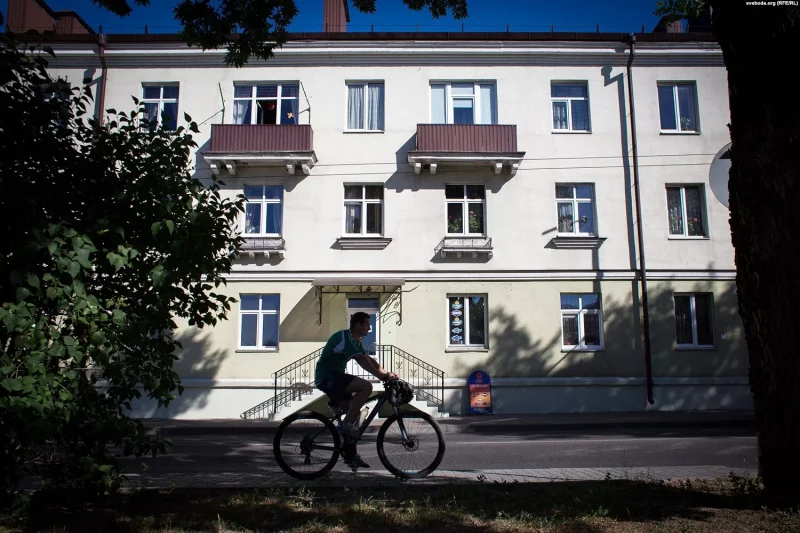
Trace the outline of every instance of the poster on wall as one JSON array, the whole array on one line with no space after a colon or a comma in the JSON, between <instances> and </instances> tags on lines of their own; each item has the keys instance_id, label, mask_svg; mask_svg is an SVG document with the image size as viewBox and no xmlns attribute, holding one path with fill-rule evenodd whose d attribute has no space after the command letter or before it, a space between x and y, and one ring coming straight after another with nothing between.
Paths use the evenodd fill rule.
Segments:
<instances>
[{"instance_id":1,"label":"poster on wall","mask_svg":"<svg viewBox=\"0 0 800 533\"><path fill-rule=\"evenodd\" d=\"M471 415L476 414L492 414L491 389L491 380L489 375L480 370L476 370L468 377L469 397L470 406L469 409Z\"/></svg>"}]
</instances>

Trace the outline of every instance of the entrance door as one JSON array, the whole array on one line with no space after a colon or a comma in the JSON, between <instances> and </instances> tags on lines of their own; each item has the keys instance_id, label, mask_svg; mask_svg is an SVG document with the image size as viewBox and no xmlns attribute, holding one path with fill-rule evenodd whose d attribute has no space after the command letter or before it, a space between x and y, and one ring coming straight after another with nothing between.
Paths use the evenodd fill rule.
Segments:
<instances>
[{"instance_id":1,"label":"entrance door","mask_svg":"<svg viewBox=\"0 0 800 533\"><path fill-rule=\"evenodd\" d=\"M366 312L370 317L371 327L369 333L362 339L362 343L368 354L377 358L380 364L380 358L376 356L377 351L376 347L380 342L380 302L378 298L348 298L347 307L347 315L345 327L349 329L351 316L357 312ZM372 374L367 373L359 364L352 360L348 364L348 373L359 376L364 375L371 378Z\"/></svg>"}]
</instances>

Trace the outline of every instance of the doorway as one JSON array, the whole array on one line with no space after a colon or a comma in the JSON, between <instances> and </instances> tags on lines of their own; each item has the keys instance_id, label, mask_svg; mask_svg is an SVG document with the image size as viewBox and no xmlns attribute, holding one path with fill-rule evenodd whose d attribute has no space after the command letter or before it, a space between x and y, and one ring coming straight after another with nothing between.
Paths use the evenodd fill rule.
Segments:
<instances>
[{"instance_id":1,"label":"doorway","mask_svg":"<svg viewBox=\"0 0 800 533\"><path fill-rule=\"evenodd\" d=\"M345 328L349 328L351 316L357 312L366 312L370 317L370 321L371 325L369 333L362 339L362 343L367 352L370 356L374 357L382 364L381 359L377 354L377 350L376 346L380 344L380 302L379 298L354 298L347 298L347 311ZM356 361L352 360L348 362L347 373L354 375L361 376L365 374L372 379L372 375L367 373Z\"/></svg>"}]
</instances>

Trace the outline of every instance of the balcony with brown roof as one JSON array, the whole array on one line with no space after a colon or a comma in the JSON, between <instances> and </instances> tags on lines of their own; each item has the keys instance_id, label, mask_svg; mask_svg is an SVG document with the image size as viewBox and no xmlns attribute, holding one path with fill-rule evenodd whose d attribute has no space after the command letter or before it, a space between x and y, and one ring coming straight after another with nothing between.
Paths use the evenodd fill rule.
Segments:
<instances>
[{"instance_id":1,"label":"balcony with brown roof","mask_svg":"<svg viewBox=\"0 0 800 533\"><path fill-rule=\"evenodd\" d=\"M238 166L258 167L271 166L285 166L289 174L294 175L298 169L307 176L317 160L313 147L313 131L310 124L295 125L291 124L212 124L210 146L204 157L216 175L223 166L234 176Z\"/></svg>"},{"instance_id":2,"label":"balcony with brown roof","mask_svg":"<svg viewBox=\"0 0 800 533\"><path fill-rule=\"evenodd\" d=\"M500 174L505 167L514 176L525 154L517 150L517 133L515 125L432 124L417 124L416 148L408 152L408 162L414 170L415 174L420 174L424 168L434 175L440 165L450 165L488 167L496 174Z\"/></svg>"}]
</instances>

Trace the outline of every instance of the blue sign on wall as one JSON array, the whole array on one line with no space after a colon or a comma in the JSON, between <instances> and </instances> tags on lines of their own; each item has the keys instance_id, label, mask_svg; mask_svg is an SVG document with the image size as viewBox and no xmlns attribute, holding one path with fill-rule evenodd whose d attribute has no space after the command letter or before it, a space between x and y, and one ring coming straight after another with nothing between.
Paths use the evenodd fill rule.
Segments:
<instances>
[{"instance_id":1,"label":"blue sign on wall","mask_svg":"<svg viewBox=\"0 0 800 533\"><path fill-rule=\"evenodd\" d=\"M468 380L470 409L470 414L492 414L491 389L491 380L489 375L479 369L470 374Z\"/></svg>"}]
</instances>

